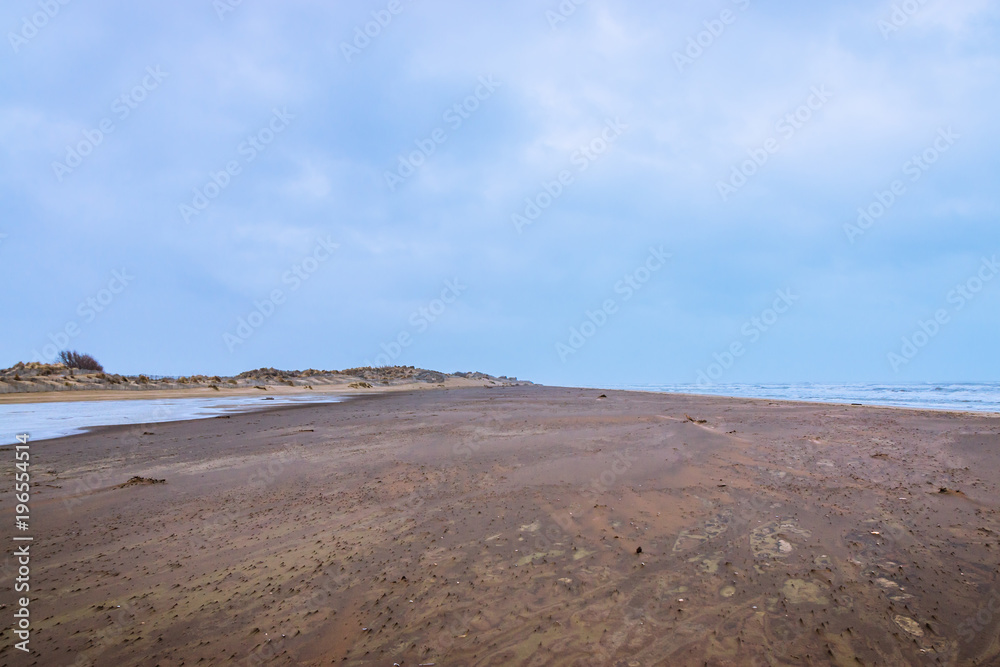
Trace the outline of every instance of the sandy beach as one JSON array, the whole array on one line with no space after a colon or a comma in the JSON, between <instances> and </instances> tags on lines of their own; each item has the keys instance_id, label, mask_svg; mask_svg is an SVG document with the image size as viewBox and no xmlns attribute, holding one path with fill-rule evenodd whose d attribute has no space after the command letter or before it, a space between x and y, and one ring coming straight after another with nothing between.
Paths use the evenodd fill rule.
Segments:
<instances>
[{"instance_id":1,"label":"sandy beach","mask_svg":"<svg viewBox=\"0 0 1000 667\"><path fill-rule=\"evenodd\" d=\"M31 446L31 656L20 654L4 641L0 663L31 665L623 665L988 665L1000 660L1000 515L1000 417L993 415L530 386L363 393L339 404L289 406L204 420L106 428ZM2 568L3 588L10 591L18 566L8 546ZM14 480L14 452L3 448L4 479ZM0 512L13 517L13 493L3 493Z\"/></svg>"}]
</instances>

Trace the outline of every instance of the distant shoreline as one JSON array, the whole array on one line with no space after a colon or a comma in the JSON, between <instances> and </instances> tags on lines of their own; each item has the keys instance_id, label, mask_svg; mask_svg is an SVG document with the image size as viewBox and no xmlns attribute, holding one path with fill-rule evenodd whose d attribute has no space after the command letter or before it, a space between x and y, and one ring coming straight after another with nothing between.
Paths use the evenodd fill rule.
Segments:
<instances>
[{"instance_id":1,"label":"distant shoreline","mask_svg":"<svg viewBox=\"0 0 1000 667\"><path fill-rule=\"evenodd\" d=\"M282 371L267 367L230 377L196 375L188 377L150 379L146 375L128 376L70 369L60 364L22 364L0 371L0 404L73 401L153 399L160 398L203 398L263 395L267 393L281 395L331 393L345 394L366 393L414 389L528 385L533 383L503 376L497 377L478 372L449 374L412 367L356 368L343 371Z\"/></svg>"},{"instance_id":2,"label":"distant shoreline","mask_svg":"<svg viewBox=\"0 0 1000 667\"><path fill-rule=\"evenodd\" d=\"M707 388L691 384L638 385L615 385L599 387L604 390L641 392L645 393L789 402L816 405L838 405L852 407L868 406L912 410L925 410L964 413L979 415L1000 415L1000 383L879 384L815 383L734 383ZM942 385L953 388L961 387L960 391L939 393ZM574 388L599 388L573 385Z\"/></svg>"},{"instance_id":3,"label":"distant shoreline","mask_svg":"<svg viewBox=\"0 0 1000 667\"><path fill-rule=\"evenodd\" d=\"M89 389L58 391L41 391L0 394L0 404L13 404L91 401L142 400L189 398L216 398L279 395L308 395L331 394L344 395L365 392L361 389L335 388L326 386L311 390L305 387L285 387L271 385L262 390L252 387L209 389L205 387L194 387L186 389ZM384 388L374 389L367 391L384 391Z\"/></svg>"}]
</instances>

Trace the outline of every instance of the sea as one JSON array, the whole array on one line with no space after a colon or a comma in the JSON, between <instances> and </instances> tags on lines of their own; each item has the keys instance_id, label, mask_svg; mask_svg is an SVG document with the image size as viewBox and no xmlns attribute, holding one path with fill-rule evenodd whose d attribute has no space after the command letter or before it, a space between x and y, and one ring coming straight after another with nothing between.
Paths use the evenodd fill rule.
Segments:
<instances>
[{"instance_id":1,"label":"sea","mask_svg":"<svg viewBox=\"0 0 1000 667\"><path fill-rule=\"evenodd\" d=\"M923 409L1000 413L1000 382L979 383L839 384L803 383L777 384L715 384L706 386L697 384L638 384L605 386L611 389L693 394L848 404L856 404Z\"/></svg>"},{"instance_id":2,"label":"sea","mask_svg":"<svg viewBox=\"0 0 1000 667\"><path fill-rule=\"evenodd\" d=\"M142 424L209 418L221 415L291 404L318 403L334 403L344 401L347 397L328 394L316 395L294 395L267 397L244 397L145 399L78 401L0 404L0 446L17 444L17 436L27 434L29 443L80 433L96 426Z\"/></svg>"}]
</instances>

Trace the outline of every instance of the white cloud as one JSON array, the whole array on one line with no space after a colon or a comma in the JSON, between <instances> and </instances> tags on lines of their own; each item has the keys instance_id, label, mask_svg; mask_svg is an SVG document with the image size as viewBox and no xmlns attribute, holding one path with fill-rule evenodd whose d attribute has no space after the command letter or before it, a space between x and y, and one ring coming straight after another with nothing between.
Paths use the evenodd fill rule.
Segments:
<instances>
[{"instance_id":1,"label":"white cloud","mask_svg":"<svg viewBox=\"0 0 1000 667\"><path fill-rule=\"evenodd\" d=\"M288 197L305 197L313 199L318 199L327 196L331 190L331 184L326 172L310 160L304 160L299 162L299 173L293 178L286 181L282 190Z\"/></svg>"}]
</instances>

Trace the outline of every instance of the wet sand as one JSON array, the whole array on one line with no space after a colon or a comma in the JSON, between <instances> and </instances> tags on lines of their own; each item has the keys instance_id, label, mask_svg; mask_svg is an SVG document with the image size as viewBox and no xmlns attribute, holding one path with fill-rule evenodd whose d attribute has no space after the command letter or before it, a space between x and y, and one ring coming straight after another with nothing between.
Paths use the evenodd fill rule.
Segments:
<instances>
[{"instance_id":1,"label":"wet sand","mask_svg":"<svg viewBox=\"0 0 1000 667\"><path fill-rule=\"evenodd\" d=\"M293 406L198 421L108 428L32 446L32 656L16 655L7 629L1 664L76 665L286 664L291 665L934 665L996 664L1000 653L1000 515L1000 416L988 415L527 386L372 394L340 404ZM9 547L2 567L3 589L10 592L16 567ZM13 480L13 452L0 453L5 479ZM2 516L13 516L12 493L0 494ZM166 483L125 483L137 476Z\"/></svg>"}]
</instances>

